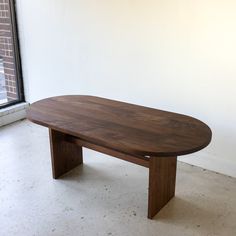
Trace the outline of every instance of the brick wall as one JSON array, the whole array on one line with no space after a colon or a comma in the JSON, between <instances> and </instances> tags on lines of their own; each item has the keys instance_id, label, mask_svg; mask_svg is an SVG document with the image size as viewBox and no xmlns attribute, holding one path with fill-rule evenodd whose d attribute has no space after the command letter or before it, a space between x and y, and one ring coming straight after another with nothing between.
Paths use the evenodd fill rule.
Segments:
<instances>
[{"instance_id":1,"label":"brick wall","mask_svg":"<svg viewBox=\"0 0 236 236\"><path fill-rule=\"evenodd\" d=\"M5 77L5 81L8 101L16 100L18 99L16 79L15 60L14 55L14 51L12 33L12 25L10 13L10 5L9 0L0 0L0 55L3 59L4 71Z\"/></svg>"}]
</instances>

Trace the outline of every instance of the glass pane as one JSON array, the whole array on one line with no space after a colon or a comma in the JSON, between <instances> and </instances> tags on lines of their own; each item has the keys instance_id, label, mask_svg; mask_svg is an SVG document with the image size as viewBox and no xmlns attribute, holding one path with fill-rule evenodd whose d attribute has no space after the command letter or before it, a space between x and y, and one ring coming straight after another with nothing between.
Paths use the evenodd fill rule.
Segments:
<instances>
[{"instance_id":1,"label":"glass pane","mask_svg":"<svg viewBox=\"0 0 236 236\"><path fill-rule=\"evenodd\" d=\"M16 66L15 43L13 35L15 30L12 24L14 22L12 18L11 11L11 7L13 7L11 0L0 0L0 107L7 104L11 102L18 101L19 97L17 85L17 78L18 74L17 73Z\"/></svg>"},{"instance_id":2,"label":"glass pane","mask_svg":"<svg viewBox=\"0 0 236 236\"><path fill-rule=\"evenodd\" d=\"M7 103L7 93L5 83L5 78L4 71L3 60L4 59L0 58L0 105L3 104Z\"/></svg>"}]
</instances>

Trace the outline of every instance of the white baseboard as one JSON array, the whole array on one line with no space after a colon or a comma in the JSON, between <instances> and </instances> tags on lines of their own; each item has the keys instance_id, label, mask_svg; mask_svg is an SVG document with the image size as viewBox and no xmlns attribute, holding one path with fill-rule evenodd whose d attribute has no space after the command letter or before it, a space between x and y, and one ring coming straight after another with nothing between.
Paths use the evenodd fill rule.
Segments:
<instances>
[{"instance_id":1,"label":"white baseboard","mask_svg":"<svg viewBox=\"0 0 236 236\"><path fill-rule=\"evenodd\" d=\"M197 153L180 157L178 157L178 160L195 166L198 166L205 169L220 173L228 176L235 177L236 177L236 162L235 162L228 160L227 160L223 157L217 157L208 153L202 152L197 152Z\"/></svg>"},{"instance_id":2,"label":"white baseboard","mask_svg":"<svg viewBox=\"0 0 236 236\"><path fill-rule=\"evenodd\" d=\"M15 105L2 109L0 109L0 127L14 122L25 118L26 116L26 109L28 108L29 104L27 103L22 103Z\"/></svg>"}]
</instances>

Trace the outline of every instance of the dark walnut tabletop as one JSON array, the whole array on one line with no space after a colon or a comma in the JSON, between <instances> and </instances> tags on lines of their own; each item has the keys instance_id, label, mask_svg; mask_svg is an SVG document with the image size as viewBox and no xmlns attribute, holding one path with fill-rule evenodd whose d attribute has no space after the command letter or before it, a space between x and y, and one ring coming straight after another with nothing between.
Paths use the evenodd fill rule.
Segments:
<instances>
[{"instance_id":1,"label":"dark walnut tabletop","mask_svg":"<svg viewBox=\"0 0 236 236\"><path fill-rule=\"evenodd\" d=\"M202 149L210 143L212 134L210 128L204 123L194 118L184 115L155 109L102 98L91 96L74 95L76 96L62 96L49 98L33 103L27 113L27 118L36 123L61 132L74 136L91 143L110 148L114 150L134 155L143 156L162 156L160 157L177 156L192 153Z\"/></svg>"}]
</instances>

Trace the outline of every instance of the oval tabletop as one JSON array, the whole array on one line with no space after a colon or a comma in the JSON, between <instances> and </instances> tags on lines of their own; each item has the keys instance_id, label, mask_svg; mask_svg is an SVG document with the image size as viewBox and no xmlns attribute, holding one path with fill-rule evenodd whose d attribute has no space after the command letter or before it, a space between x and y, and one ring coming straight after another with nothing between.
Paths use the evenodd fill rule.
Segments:
<instances>
[{"instance_id":1,"label":"oval tabletop","mask_svg":"<svg viewBox=\"0 0 236 236\"><path fill-rule=\"evenodd\" d=\"M47 127L82 139L89 142L116 150L124 153L142 156L175 156L187 154L195 152L205 147L210 143L212 134L210 128L202 122L194 118L179 114L126 103L92 96L72 95L70 96L62 96L49 98L33 103L27 113L27 118L36 123Z\"/></svg>"}]
</instances>

